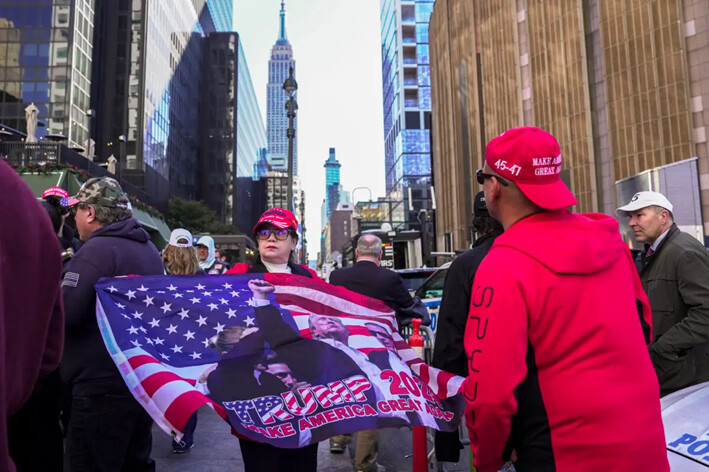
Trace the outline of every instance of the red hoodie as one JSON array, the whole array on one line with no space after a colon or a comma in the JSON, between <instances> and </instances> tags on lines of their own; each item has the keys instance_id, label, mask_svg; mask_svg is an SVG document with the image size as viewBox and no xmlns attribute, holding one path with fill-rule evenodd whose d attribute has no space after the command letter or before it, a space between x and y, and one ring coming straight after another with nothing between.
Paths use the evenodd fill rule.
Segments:
<instances>
[{"instance_id":1,"label":"red hoodie","mask_svg":"<svg viewBox=\"0 0 709 472\"><path fill-rule=\"evenodd\" d=\"M478 472L497 471L514 450L518 458L515 464L518 471L669 471L660 407L658 382L649 357L642 327L648 336L652 315L628 249L621 239L616 220L601 214L580 215L561 210L543 212L518 221L497 240L479 268L474 283L464 345L469 359L469 376L465 382L466 419Z\"/></svg>"}]
</instances>

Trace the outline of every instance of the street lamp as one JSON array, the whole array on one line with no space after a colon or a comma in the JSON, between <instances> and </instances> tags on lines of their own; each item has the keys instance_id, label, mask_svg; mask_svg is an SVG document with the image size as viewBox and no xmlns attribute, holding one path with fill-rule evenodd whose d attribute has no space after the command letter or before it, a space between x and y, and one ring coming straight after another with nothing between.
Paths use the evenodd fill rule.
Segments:
<instances>
[{"instance_id":1,"label":"street lamp","mask_svg":"<svg viewBox=\"0 0 709 472\"><path fill-rule=\"evenodd\" d=\"M288 145L288 177L287 200L287 209L293 212L294 208L293 193L294 159L293 155L294 151L293 148L295 135L294 120L298 106L296 101L294 95L298 87L297 83L293 76L293 67L289 67L289 77L283 82L283 88L289 96L285 106L289 123L287 131Z\"/></svg>"},{"instance_id":2,"label":"street lamp","mask_svg":"<svg viewBox=\"0 0 709 472\"><path fill-rule=\"evenodd\" d=\"M118 178L122 177L122 169L125 165L126 157L126 145L127 139L125 135L119 135L118 139L120 143L119 146L119 163L118 161L117 166Z\"/></svg>"}]
</instances>

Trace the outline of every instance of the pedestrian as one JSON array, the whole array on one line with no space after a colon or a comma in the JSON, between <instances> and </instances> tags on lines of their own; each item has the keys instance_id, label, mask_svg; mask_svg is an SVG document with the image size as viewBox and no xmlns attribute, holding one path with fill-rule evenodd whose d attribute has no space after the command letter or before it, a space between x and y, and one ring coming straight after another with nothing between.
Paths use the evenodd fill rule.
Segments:
<instances>
[{"instance_id":1,"label":"pedestrian","mask_svg":"<svg viewBox=\"0 0 709 472\"><path fill-rule=\"evenodd\" d=\"M0 205L0 317L0 337L2 344L0 359L0 470L11 472L61 471L62 439L58 434L59 422L55 409L58 398L48 398L44 393L57 380L50 375L58 368L64 339L63 314L60 286L62 269L59 243L48 218L30 189L9 165L0 161L0 186L5 194L11 196L11 204Z\"/></svg>"},{"instance_id":2,"label":"pedestrian","mask_svg":"<svg viewBox=\"0 0 709 472\"><path fill-rule=\"evenodd\" d=\"M96 318L96 295L94 286L100 278L133 275L163 275L164 269L160 255L147 233L133 216L129 200L116 180L106 177L89 179L68 202L74 212L78 233L84 244L71 261L66 265L62 286L66 315L66 345L61 367L62 379L71 389L72 399L65 449L65 469L72 471L86 470L97 471L155 471L155 463L150 457L152 442L151 433L152 419L130 392L104 344Z\"/></svg>"},{"instance_id":3,"label":"pedestrian","mask_svg":"<svg viewBox=\"0 0 709 472\"><path fill-rule=\"evenodd\" d=\"M418 306L404 286L399 275L393 271L380 267L382 255L382 240L373 234L365 234L358 239L355 251L356 263L352 266L333 271L330 275L329 281L332 285L341 286L347 289L382 301L396 312L397 320L400 325L408 324L413 317L423 318L428 316L427 310L424 314L417 310ZM378 453L379 439L378 430L367 430L358 432L355 456L355 470L363 472L375 472L384 468L376 462ZM329 444L331 453L343 453L352 437L351 433L330 438Z\"/></svg>"},{"instance_id":4,"label":"pedestrian","mask_svg":"<svg viewBox=\"0 0 709 472\"><path fill-rule=\"evenodd\" d=\"M230 274L257 273L289 273L310 278L317 278L316 273L306 266L295 263L293 254L298 242L298 222L292 212L281 208L271 208L262 214L253 229L253 233L258 244L258 251L252 265L239 262L225 273ZM317 470L317 443L294 449L279 448L271 445L240 438L239 441L246 472L260 472L264 471L275 472L313 472Z\"/></svg>"},{"instance_id":5,"label":"pedestrian","mask_svg":"<svg viewBox=\"0 0 709 472\"><path fill-rule=\"evenodd\" d=\"M432 363L433 367L464 377L468 376L468 366L463 341L471 298L471 292L475 275L480 264L496 239L504 230L498 221L491 217L487 209L484 192L475 194L473 205L474 214L472 224L478 236L472 248L454 259L447 271L439 313ZM463 447L458 432L447 432L435 430L434 435L436 457L438 461L458 462L460 458L460 451Z\"/></svg>"},{"instance_id":6,"label":"pedestrian","mask_svg":"<svg viewBox=\"0 0 709 472\"><path fill-rule=\"evenodd\" d=\"M510 128L486 146L484 168L477 171L477 181L483 185L489 214L503 225L504 233L497 238L475 275L465 339L469 373L465 382L466 416L475 466L479 472L497 471L511 458L517 470L551 471L646 470L664 472L669 470L660 406L658 383L651 364L643 324L650 324L649 307L628 248L620 237L617 220L603 214L574 214L567 209L578 202L561 180L562 155L554 136L537 127ZM638 314L638 301L644 309Z\"/></svg>"},{"instance_id":7,"label":"pedestrian","mask_svg":"<svg viewBox=\"0 0 709 472\"><path fill-rule=\"evenodd\" d=\"M66 202L69 196L67 191L59 187L50 187L43 192L41 203L49 216L62 248L62 256L64 264L71 259L81 246L81 242L76 236L76 234L69 221L70 216L70 212Z\"/></svg>"},{"instance_id":8,"label":"pedestrian","mask_svg":"<svg viewBox=\"0 0 709 472\"><path fill-rule=\"evenodd\" d=\"M653 341L648 349L659 380L662 396L694 384L709 381L709 255L706 248L696 239L678 228L673 215L673 206L663 194L650 191L635 193L628 205L618 208L617 215L629 217L629 224L635 235L637 241L644 244L645 249L637 259L642 285L649 298L653 319Z\"/></svg>"},{"instance_id":9,"label":"pedestrian","mask_svg":"<svg viewBox=\"0 0 709 472\"><path fill-rule=\"evenodd\" d=\"M198 239L196 245L200 266L200 267L206 274L213 275L217 275L225 273L227 269L226 265L215 258L215 244L213 238L209 236L203 236Z\"/></svg>"},{"instance_id":10,"label":"pedestrian","mask_svg":"<svg viewBox=\"0 0 709 472\"><path fill-rule=\"evenodd\" d=\"M168 244L163 251L162 256L165 267L166 274L171 275L191 275L200 274L204 275L206 273L200 267L196 251L192 244L193 238L191 233L182 227L172 230ZM194 432L196 428L198 416L196 410L185 425L183 438L179 441L172 439L172 448L173 452L179 454L188 452L194 445Z\"/></svg>"}]
</instances>

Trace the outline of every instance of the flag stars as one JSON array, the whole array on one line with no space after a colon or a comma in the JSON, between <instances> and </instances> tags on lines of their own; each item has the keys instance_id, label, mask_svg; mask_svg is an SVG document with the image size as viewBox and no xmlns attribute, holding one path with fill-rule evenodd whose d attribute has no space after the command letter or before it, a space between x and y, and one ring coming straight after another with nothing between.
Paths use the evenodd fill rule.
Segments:
<instances>
[{"instance_id":1,"label":"flag stars","mask_svg":"<svg viewBox=\"0 0 709 472\"><path fill-rule=\"evenodd\" d=\"M255 325L254 320L255 322L255 319L249 316L246 316L244 322L245 320L246 326L253 326Z\"/></svg>"},{"instance_id":2,"label":"flag stars","mask_svg":"<svg viewBox=\"0 0 709 472\"><path fill-rule=\"evenodd\" d=\"M170 357L170 356L163 353L161 353L160 356L165 360L169 361Z\"/></svg>"},{"instance_id":3,"label":"flag stars","mask_svg":"<svg viewBox=\"0 0 709 472\"><path fill-rule=\"evenodd\" d=\"M134 298L136 298L135 293L135 291L129 290L126 293L127 298L130 300Z\"/></svg>"},{"instance_id":4,"label":"flag stars","mask_svg":"<svg viewBox=\"0 0 709 472\"><path fill-rule=\"evenodd\" d=\"M193 297L193 298L189 300L193 303L191 304L195 304L200 302L200 299L195 297Z\"/></svg>"},{"instance_id":5,"label":"flag stars","mask_svg":"<svg viewBox=\"0 0 709 472\"><path fill-rule=\"evenodd\" d=\"M219 298L221 299L219 300L221 304L228 304L229 302L229 301L223 298Z\"/></svg>"},{"instance_id":6,"label":"flag stars","mask_svg":"<svg viewBox=\"0 0 709 472\"><path fill-rule=\"evenodd\" d=\"M142 319L143 313L141 313L136 310L136 311L131 314L135 319Z\"/></svg>"},{"instance_id":7,"label":"flag stars","mask_svg":"<svg viewBox=\"0 0 709 472\"><path fill-rule=\"evenodd\" d=\"M152 328L156 328L159 327L159 320L158 320L154 318L149 323Z\"/></svg>"},{"instance_id":8,"label":"flag stars","mask_svg":"<svg viewBox=\"0 0 709 472\"><path fill-rule=\"evenodd\" d=\"M223 287L228 290L232 288L232 285L228 283L224 283L226 284L223 284Z\"/></svg>"},{"instance_id":9,"label":"flag stars","mask_svg":"<svg viewBox=\"0 0 709 472\"><path fill-rule=\"evenodd\" d=\"M169 284L171 285L166 288L170 291L174 291L177 290L177 286L176 288L173 284Z\"/></svg>"},{"instance_id":10,"label":"flag stars","mask_svg":"<svg viewBox=\"0 0 709 472\"><path fill-rule=\"evenodd\" d=\"M206 291L205 291L201 294L205 297L208 297L212 295L212 292Z\"/></svg>"},{"instance_id":11,"label":"flag stars","mask_svg":"<svg viewBox=\"0 0 709 472\"><path fill-rule=\"evenodd\" d=\"M194 339L194 337L195 333L188 330L184 335L186 339L187 340Z\"/></svg>"},{"instance_id":12,"label":"flag stars","mask_svg":"<svg viewBox=\"0 0 709 472\"><path fill-rule=\"evenodd\" d=\"M189 314L188 316L189 310L183 308L178 314L183 321L185 318L189 318Z\"/></svg>"},{"instance_id":13,"label":"flag stars","mask_svg":"<svg viewBox=\"0 0 709 472\"><path fill-rule=\"evenodd\" d=\"M142 347L142 344L137 340L132 340L131 342L134 346L138 348Z\"/></svg>"},{"instance_id":14,"label":"flag stars","mask_svg":"<svg viewBox=\"0 0 709 472\"><path fill-rule=\"evenodd\" d=\"M133 334L133 335L138 333L139 331L137 327L131 326L128 330L129 334Z\"/></svg>"},{"instance_id":15,"label":"flag stars","mask_svg":"<svg viewBox=\"0 0 709 472\"><path fill-rule=\"evenodd\" d=\"M205 338L202 342L203 343L205 348L208 348L210 345L210 340L209 338Z\"/></svg>"},{"instance_id":16,"label":"flag stars","mask_svg":"<svg viewBox=\"0 0 709 472\"><path fill-rule=\"evenodd\" d=\"M232 297L239 297L240 294L236 291L233 291L230 293Z\"/></svg>"},{"instance_id":17,"label":"flag stars","mask_svg":"<svg viewBox=\"0 0 709 472\"><path fill-rule=\"evenodd\" d=\"M165 314L171 310L171 304L169 304L166 302L164 302L163 306L159 308L162 310L163 310L163 314Z\"/></svg>"},{"instance_id":18,"label":"flag stars","mask_svg":"<svg viewBox=\"0 0 709 472\"><path fill-rule=\"evenodd\" d=\"M183 298L183 294L179 292L175 292L173 295L173 296L175 299L179 298Z\"/></svg>"},{"instance_id":19,"label":"flag stars","mask_svg":"<svg viewBox=\"0 0 709 472\"><path fill-rule=\"evenodd\" d=\"M170 326L166 328L167 332L171 334L175 334L177 331L177 326L170 324Z\"/></svg>"},{"instance_id":20,"label":"flag stars","mask_svg":"<svg viewBox=\"0 0 709 472\"><path fill-rule=\"evenodd\" d=\"M175 345L171 348L170 348L173 352L174 353L182 353L182 346L179 346Z\"/></svg>"},{"instance_id":21,"label":"flag stars","mask_svg":"<svg viewBox=\"0 0 709 472\"><path fill-rule=\"evenodd\" d=\"M236 317L236 312L235 310L230 308L230 309L226 311L226 315L227 314L229 319L235 317Z\"/></svg>"},{"instance_id":22,"label":"flag stars","mask_svg":"<svg viewBox=\"0 0 709 472\"><path fill-rule=\"evenodd\" d=\"M200 327L206 324L207 318L206 318L201 315L200 316L196 321Z\"/></svg>"},{"instance_id":23,"label":"flag stars","mask_svg":"<svg viewBox=\"0 0 709 472\"><path fill-rule=\"evenodd\" d=\"M143 301L144 304L145 302L146 307L154 304L153 301L154 297L152 297L146 296L146 297Z\"/></svg>"},{"instance_id":24,"label":"flag stars","mask_svg":"<svg viewBox=\"0 0 709 472\"><path fill-rule=\"evenodd\" d=\"M147 337L145 338L144 338L147 344L152 345L154 344L152 340L153 339L151 339Z\"/></svg>"},{"instance_id":25,"label":"flag stars","mask_svg":"<svg viewBox=\"0 0 709 472\"><path fill-rule=\"evenodd\" d=\"M163 345L164 341L165 340L158 337L153 340L156 346L157 345Z\"/></svg>"},{"instance_id":26,"label":"flag stars","mask_svg":"<svg viewBox=\"0 0 709 472\"><path fill-rule=\"evenodd\" d=\"M189 355L191 356L193 360L200 359L201 359L201 353L193 352L193 353Z\"/></svg>"},{"instance_id":27,"label":"flag stars","mask_svg":"<svg viewBox=\"0 0 709 472\"><path fill-rule=\"evenodd\" d=\"M210 311L212 311L218 308L218 304L217 306L215 303L211 303L207 305L210 309Z\"/></svg>"},{"instance_id":28,"label":"flag stars","mask_svg":"<svg viewBox=\"0 0 709 472\"><path fill-rule=\"evenodd\" d=\"M106 289L112 293L116 292L119 290L113 286L111 286Z\"/></svg>"},{"instance_id":29,"label":"flag stars","mask_svg":"<svg viewBox=\"0 0 709 472\"><path fill-rule=\"evenodd\" d=\"M206 287L203 285L202 284L198 284L196 287L197 290L204 290Z\"/></svg>"},{"instance_id":30,"label":"flag stars","mask_svg":"<svg viewBox=\"0 0 709 472\"><path fill-rule=\"evenodd\" d=\"M224 329L225 327L226 326L219 323L217 323L216 327L213 329L215 329L217 333L221 333Z\"/></svg>"},{"instance_id":31,"label":"flag stars","mask_svg":"<svg viewBox=\"0 0 709 472\"><path fill-rule=\"evenodd\" d=\"M117 306L117 307L122 310L126 308L126 306L122 304L119 303L115 305Z\"/></svg>"},{"instance_id":32,"label":"flag stars","mask_svg":"<svg viewBox=\"0 0 709 472\"><path fill-rule=\"evenodd\" d=\"M142 292L146 292L148 291L148 287L147 289L143 284L141 284L141 288L140 286L137 290Z\"/></svg>"}]
</instances>

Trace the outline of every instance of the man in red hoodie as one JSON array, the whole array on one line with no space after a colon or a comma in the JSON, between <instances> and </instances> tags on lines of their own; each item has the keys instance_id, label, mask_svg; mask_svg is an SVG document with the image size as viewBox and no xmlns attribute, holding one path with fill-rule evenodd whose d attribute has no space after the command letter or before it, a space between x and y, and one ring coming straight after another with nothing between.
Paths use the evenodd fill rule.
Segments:
<instances>
[{"instance_id":1,"label":"man in red hoodie","mask_svg":"<svg viewBox=\"0 0 709 472\"><path fill-rule=\"evenodd\" d=\"M658 383L647 350L651 321L650 307L641 287L629 250L621 240L616 219L600 214L575 214L566 209L578 202L560 179L562 157L555 137L537 127L514 128L493 139L486 148L484 169L477 170L477 179L484 187L488 210L505 228L482 263L475 277L464 343L470 372L465 384L466 419L478 472L496 471L512 458L517 471L623 471L636 470L669 471L660 407Z\"/></svg>"}]
</instances>

